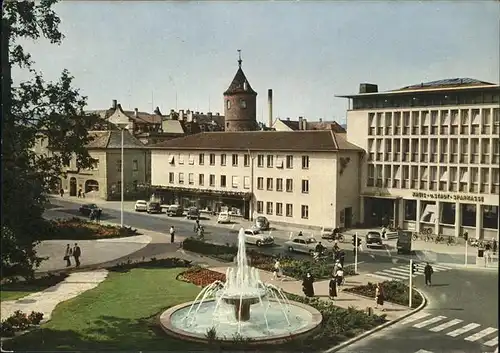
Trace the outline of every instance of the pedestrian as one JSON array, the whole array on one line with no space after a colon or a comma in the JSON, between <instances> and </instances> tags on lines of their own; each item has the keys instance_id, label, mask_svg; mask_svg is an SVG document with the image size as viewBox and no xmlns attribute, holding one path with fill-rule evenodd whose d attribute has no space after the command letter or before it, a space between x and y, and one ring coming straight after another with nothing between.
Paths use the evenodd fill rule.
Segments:
<instances>
[{"instance_id":1,"label":"pedestrian","mask_svg":"<svg viewBox=\"0 0 500 353\"><path fill-rule=\"evenodd\" d=\"M63 259L66 260L66 267L70 267L71 265L71 261L70 259L72 255L72 250L69 243L68 245L67 243L67 247L65 251L65 255Z\"/></svg>"},{"instance_id":2,"label":"pedestrian","mask_svg":"<svg viewBox=\"0 0 500 353\"><path fill-rule=\"evenodd\" d=\"M274 280L281 277L281 266L279 260L280 259L276 259L273 270L273 275L272 279Z\"/></svg>"},{"instance_id":3,"label":"pedestrian","mask_svg":"<svg viewBox=\"0 0 500 353\"><path fill-rule=\"evenodd\" d=\"M345 252L343 251L341 251L339 255L339 261L341 266L344 267L345 256Z\"/></svg>"},{"instance_id":4,"label":"pedestrian","mask_svg":"<svg viewBox=\"0 0 500 353\"><path fill-rule=\"evenodd\" d=\"M303 236L303 235L302 231L299 231L298 236Z\"/></svg>"},{"instance_id":5,"label":"pedestrian","mask_svg":"<svg viewBox=\"0 0 500 353\"><path fill-rule=\"evenodd\" d=\"M340 266L340 264L339 260L336 260L334 264L333 271L332 270L332 275L335 277L337 271Z\"/></svg>"},{"instance_id":6,"label":"pedestrian","mask_svg":"<svg viewBox=\"0 0 500 353\"><path fill-rule=\"evenodd\" d=\"M61 187L59 194L60 192L60 196L63 197L64 195L64 191Z\"/></svg>"},{"instance_id":7,"label":"pedestrian","mask_svg":"<svg viewBox=\"0 0 500 353\"><path fill-rule=\"evenodd\" d=\"M344 274L343 267L339 267L337 270L336 274L335 274L337 282L337 286L339 286L339 287L343 284L344 280Z\"/></svg>"},{"instance_id":8,"label":"pedestrian","mask_svg":"<svg viewBox=\"0 0 500 353\"><path fill-rule=\"evenodd\" d=\"M85 193L86 192L82 191L82 198L85 198Z\"/></svg>"},{"instance_id":9,"label":"pedestrian","mask_svg":"<svg viewBox=\"0 0 500 353\"><path fill-rule=\"evenodd\" d=\"M314 278L311 274L310 272L307 272L303 279L302 283L302 287L304 295L308 297L314 297Z\"/></svg>"},{"instance_id":10,"label":"pedestrian","mask_svg":"<svg viewBox=\"0 0 500 353\"><path fill-rule=\"evenodd\" d=\"M434 271L433 270L432 266L427 262L425 267L424 268L425 285L430 286L431 286L431 277Z\"/></svg>"},{"instance_id":11,"label":"pedestrian","mask_svg":"<svg viewBox=\"0 0 500 353\"><path fill-rule=\"evenodd\" d=\"M89 214L89 218L91 222L96 218L96 213L94 209L91 209L90 213Z\"/></svg>"},{"instance_id":12,"label":"pedestrian","mask_svg":"<svg viewBox=\"0 0 500 353\"><path fill-rule=\"evenodd\" d=\"M102 209L100 207L98 210L97 208L96 215L96 219L97 223L100 223L102 213Z\"/></svg>"},{"instance_id":13,"label":"pedestrian","mask_svg":"<svg viewBox=\"0 0 500 353\"><path fill-rule=\"evenodd\" d=\"M497 243L496 239L493 239L492 241L492 245L493 255L496 255L497 249L498 244Z\"/></svg>"},{"instance_id":14,"label":"pedestrian","mask_svg":"<svg viewBox=\"0 0 500 353\"><path fill-rule=\"evenodd\" d=\"M78 191L77 198L81 198L82 196L82 191L81 187Z\"/></svg>"},{"instance_id":15,"label":"pedestrian","mask_svg":"<svg viewBox=\"0 0 500 353\"><path fill-rule=\"evenodd\" d=\"M386 239L386 229L384 225L381 230L382 235L382 239Z\"/></svg>"},{"instance_id":16,"label":"pedestrian","mask_svg":"<svg viewBox=\"0 0 500 353\"><path fill-rule=\"evenodd\" d=\"M81 257L81 250L77 243L75 243L72 253L74 258L75 258L76 268L79 268L80 266L80 262L79 258Z\"/></svg>"},{"instance_id":17,"label":"pedestrian","mask_svg":"<svg viewBox=\"0 0 500 353\"><path fill-rule=\"evenodd\" d=\"M383 308L380 310L385 311L385 310L383 307L385 297L384 296L384 292L381 283L377 283L376 289L375 292L375 299L376 303L375 304L375 308L378 309L378 305L379 305Z\"/></svg>"},{"instance_id":18,"label":"pedestrian","mask_svg":"<svg viewBox=\"0 0 500 353\"><path fill-rule=\"evenodd\" d=\"M170 229L170 237L171 243L174 243L175 239L175 231L174 226L171 226Z\"/></svg>"},{"instance_id":19,"label":"pedestrian","mask_svg":"<svg viewBox=\"0 0 500 353\"><path fill-rule=\"evenodd\" d=\"M334 301L338 294L337 291L337 282L335 276L332 276L332 277L329 282L329 298Z\"/></svg>"}]
</instances>

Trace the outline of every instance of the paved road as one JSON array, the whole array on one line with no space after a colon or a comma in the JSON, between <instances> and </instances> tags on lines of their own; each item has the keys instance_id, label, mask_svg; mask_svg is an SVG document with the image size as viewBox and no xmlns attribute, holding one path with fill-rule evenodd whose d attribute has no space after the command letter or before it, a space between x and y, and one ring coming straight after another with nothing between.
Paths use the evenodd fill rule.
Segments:
<instances>
[{"instance_id":1,"label":"paved road","mask_svg":"<svg viewBox=\"0 0 500 353\"><path fill-rule=\"evenodd\" d=\"M338 352L375 353L381 352L392 353L460 353L493 352L498 346L497 328L498 324L498 274L480 272L476 270L463 270L461 271L450 271L445 274L435 273L433 279L433 287L424 287L423 278L417 277L415 281L417 287L423 288L429 300L429 304L424 310L409 318L385 329Z\"/></svg>"}]
</instances>

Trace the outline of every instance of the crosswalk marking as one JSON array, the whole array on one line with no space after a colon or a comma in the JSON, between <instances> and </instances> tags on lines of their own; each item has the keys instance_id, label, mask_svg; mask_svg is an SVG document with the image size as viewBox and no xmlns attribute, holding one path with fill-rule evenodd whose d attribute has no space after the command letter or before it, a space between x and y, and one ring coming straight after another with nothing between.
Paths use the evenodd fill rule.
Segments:
<instances>
[{"instance_id":1,"label":"crosswalk marking","mask_svg":"<svg viewBox=\"0 0 500 353\"><path fill-rule=\"evenodd\" d=\"M378 271L373 274L370 275L377 277L378 277L384 280L391 281L395 279L392 277L384 276L383 273Z\"/></svg>"},{"instance_id":2,"label":"crosswalk marking","mask_svg":"<svg viewBox=\"0 0 500 353\"><path fill-rule=\"evenodd\" d=\"M458 319L454 319L450 321L442 324L438 326L428 329L433 332L438 332L450 327L458 324L464 321L462 320Z\"/></svg>"},{"instance_id":3,"label":"crosswalk marking","mask_svg":"<svg viewBox=\"0 0 500 353\"><path fill-rule=\"evenodd\" d=\"M484 345L491 347L494 346L498 345L498 336L484 343Z\"/></svg>"},{"instance_id":4,"label":"crosswalk marking","mask_svg":"<svg viewBox=\"0 0 500 353\"><path fill-rule=\"evenodd\" d=\"M390 269L396 271L397 271L401 273L408 274L410 273L408 272L410 272L408 268L394 267Z\"/></svg>"},{"instance_id":5,"label":"crosswalk marking","mask_svg":"<svg viewBox=\"0 0 500 353\"><path fill-rule=\"evenodd\" d=\"M402 278L405 279L409 278L409 275L404 274L400 272L395 271L391 269L386 269L388 270L384 270L384 272L390 273L390 274L395 276L396 277Z\"/></svg>"},{"instance_id":6,"label":"crosswalk marking","mask_svg":"<svg viewBox=\"0 0 500 353\"><path fill-rule=\"evenodd\" d=\"M391 268L385 269L378 271L371 275L378 277L384 280L394 281L409 280L410 276L410 269L409 264L399 264L399 266L395 266ZM415 273L411 275L413 279L418 276L422 276L424 273L424 269L426 265L423 263L414 263L416 267ZM435 272L439 272L451 270L453 268L443 265L432 265Z\"/></svg>"},{"instance_id":7,"label":"crosswalk marking","mask_svg":"<svg viewBox=\"0 0 500 353\"><path fill-rule=\"evenodd\" d=\"M425 313L421 312L423 313L418 313L407 318L402 321L401 320L401 324L407 324L418 320L426 317L431 315L429 313Z\"/></svg>"},{"instance_id":8,"label":"crosswalk marking","mask_svg":"<svg viewBox=\"0 0 500 353\"><path fill-rule=\"evenodd\" d=\"M421 328L429 325L440 321L447 318L444 316L437 316L430 319L424 321L414 325L412 326L416 328Z\"/></svg>"},{"instance_id":9,"label":"crosswalk marking","mask_svg":"<svg viewBox=\"0 0 500 353\"><path fill-rule=\"evenodd\" d=\"M473 342L478 340L497 331L497 329L489 327L468 337L465 338L466 341L470 341Z\"/></svg>"},{"instance_id":10,"label":"crosswalk marking","mask_svg":"<svg viewBox=\"0 0 500 353\"><path fill-rule=\"evenodd\" d=\"M475 323L471 323L459 329L457 329L451 332L447 333L447 335L452 337L456 337L464 333L474 329L480 326L479 324Z\"/></svg>"}]
</instances>

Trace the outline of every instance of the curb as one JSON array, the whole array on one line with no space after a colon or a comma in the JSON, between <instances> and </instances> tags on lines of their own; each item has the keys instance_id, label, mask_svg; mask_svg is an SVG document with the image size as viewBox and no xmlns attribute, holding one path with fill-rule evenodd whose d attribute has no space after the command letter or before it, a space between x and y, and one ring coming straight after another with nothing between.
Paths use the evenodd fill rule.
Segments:
<instances>
[{"instance_id":1,"label":"curb","mask_svg":"<svg viewBox=\"0 0 500 353\"><path fill-rule=\"evenodd\" d=\"M413 290L417 291L423 299L422 303L415 309L397 319L387 322L374 328L348 340L337 345L322 352L323 353L333 353L354 343L374 333L390 326L422 310L426 306L428 301L425 295L418 289L414 288Z\"/></svg>"}]
</instances>

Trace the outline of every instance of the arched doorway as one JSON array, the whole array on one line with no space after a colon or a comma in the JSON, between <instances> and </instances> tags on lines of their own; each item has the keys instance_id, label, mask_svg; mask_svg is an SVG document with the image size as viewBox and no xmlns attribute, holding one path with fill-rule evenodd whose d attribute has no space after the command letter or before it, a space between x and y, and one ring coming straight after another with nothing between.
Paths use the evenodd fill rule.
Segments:
<instances>
[{"instance_id":1,"label":"arched doorway","mask_svg":"<svg viewBox=\"0 0 500 353\"><path fill-rule=\"evenodd\" d=\"M99 191L99 185L97 181L95 180L87 180L85 183L84 192L87 193L91 192L95 192Z\"/></svg>"},{"instance_id":2,"label":"arched doorway","mask_svg":"<svg viewBox=\"0 0 500 353\"><path fill-rule=\"evenodd\" d=\"M70 190L69 192L70 196L77 196L77 182L75 177L71 177L73 178L70 178Z\"/></svg>"}]
</instances>

